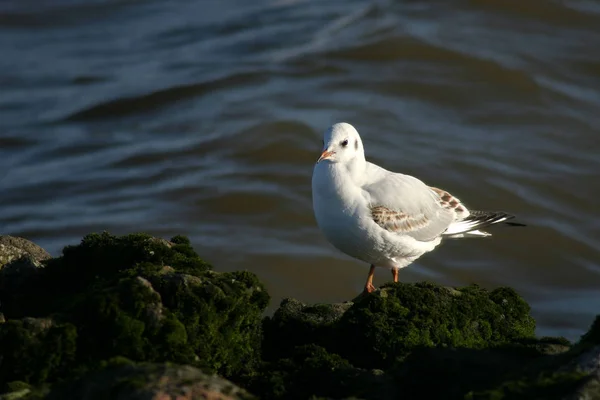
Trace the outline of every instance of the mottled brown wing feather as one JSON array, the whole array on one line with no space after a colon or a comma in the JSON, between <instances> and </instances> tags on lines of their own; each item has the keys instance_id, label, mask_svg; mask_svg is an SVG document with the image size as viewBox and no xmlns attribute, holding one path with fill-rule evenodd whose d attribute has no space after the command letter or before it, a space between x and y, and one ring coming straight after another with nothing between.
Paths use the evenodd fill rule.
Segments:
<instances>
[{"instance_id":1,"label":"mottled brown wing feather","mask_svg":"<svg viewBox=\"0 0 600 400\"><path fill-rule=\"evenodd\" d=\"M392 232L403 233L414 231L427 226L429 222L425 215L421 214L411 217L402 212L391 210L383 206L376 206L371 209L373 220L384 229Z\"/></svg>"},{"instance_id":2,"label":"mottled brown wing feather","mask_svg":"<svg viewBox=\"0 0 600 400\"><path fill-rule=\"evenodd\" d=\"M440 197L440 205L444 208L448 210L453 211L458 215L456 216L462 217L462 214L467 214L468 212L465 206L463 206L460 200L446 191L435 187L429 187Z\"/></svg>"}]
</instances>

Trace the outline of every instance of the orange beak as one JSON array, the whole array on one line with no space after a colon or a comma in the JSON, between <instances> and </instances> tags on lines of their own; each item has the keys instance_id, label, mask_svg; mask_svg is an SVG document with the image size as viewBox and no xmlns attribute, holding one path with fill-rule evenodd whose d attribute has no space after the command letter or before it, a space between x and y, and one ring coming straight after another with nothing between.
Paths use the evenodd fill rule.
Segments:
<instances>
[{"instance_id":1,"label":"orange beak","mask_svg":"<svg viewBox=\"0 0 600 400\"><path fill-rule=\"evenodd\" d=\"M329 151L325 150L325 152L324 150L317 161L317 164L323 160L327 159L335 153L334 151Z\"/></svg>"}]
</instances>

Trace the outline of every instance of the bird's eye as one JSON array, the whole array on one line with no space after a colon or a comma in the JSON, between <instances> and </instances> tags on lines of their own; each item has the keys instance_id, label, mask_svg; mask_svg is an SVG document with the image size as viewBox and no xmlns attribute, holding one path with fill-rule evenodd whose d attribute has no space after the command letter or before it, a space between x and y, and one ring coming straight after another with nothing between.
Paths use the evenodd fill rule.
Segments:
<instances>
[{"instance_id":1,"label":"bird's eye","mask_svg":"<svg viewBox=\"0 0 600 400\"><path fill-rule=\"evenodd\" d=\"M344 139L341 143L342 146L345 147L348 145L348 140L346 139L345 141Z\"/></svg>"}]
</instances>

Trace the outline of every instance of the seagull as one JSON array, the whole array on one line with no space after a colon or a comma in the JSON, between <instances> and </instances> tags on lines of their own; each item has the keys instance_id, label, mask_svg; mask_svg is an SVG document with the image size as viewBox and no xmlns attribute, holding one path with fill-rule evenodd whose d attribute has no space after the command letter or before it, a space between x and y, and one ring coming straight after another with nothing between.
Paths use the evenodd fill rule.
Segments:
<instances>
[{"instance_id":1,"label":"seagull","mask_svg":"<svg viewBox=\"0 0 600 400\"><path fill-rule=\"evenodd\" d=\"M319 228L329 242L340 251L354 258L371 264L364 291L370 293L374 291L373 280L376 267L391 269L394 282L398 282L398 269L406 267L423 255L433 250L446 238L488 237L492 235L480 229L499 223L520 226L524 224L505 222L515 217L502 211L482 211L470 210L456 197L445 190L430 186L413 176L392 172L366 160L362 140L356 129L348 123L342 122L332 125L324 134L322 152L314 167L312 178L312 196L314 215Z\"/></svg>"}]
</instances>

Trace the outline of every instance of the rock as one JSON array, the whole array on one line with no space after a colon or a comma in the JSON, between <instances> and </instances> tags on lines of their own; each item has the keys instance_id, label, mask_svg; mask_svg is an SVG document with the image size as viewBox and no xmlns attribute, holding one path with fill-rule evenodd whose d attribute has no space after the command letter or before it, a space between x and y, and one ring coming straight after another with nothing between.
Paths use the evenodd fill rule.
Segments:
<instances>
[{"instance_id":1,"label":"rock","mask_svg":"<svg viewBox=\"0 0 600 400\"><path fill-rule=\"evenodd\" d=\"M28 318L17 320L9 320L0 325L0 392L8 390L7 384L16 381L36 384L41 383L54 376L57 371L64 371L73 365L75 357L77 334L75 327L71 324L62 322L58 323L50 318Z\"/></svg>"},{"instance_id":2,"label":"rock","mask_svg":"<svg viewBox=\"0 0 600 400\"><path fill-rule=\"evenodd\" d=\"M585 374L589 377L582 381L578 387L574 388L573 392L562 398L565 400L595 400L600 399L600 344L585 351L573 360L567 365L561 368L559 372L565 371L574 372L580 372Z\"/></svg>"},{"instance_id":3,"label":"rock","mask_svg":"<svg viewBox=\"0 0 600 400\"><path fill-rule=\"evenodd\" d=\"M142 234L114 236L106 233L86 235L78 246L67 246L60 257L47 260L39 274L24 281L19 290L3 296L3 311L8 321L0 325L0 356L5 359L0 364L0 390L7 382L20 381L35 385L56 382L71 376L73 371L93 371L102 360L119 356L145 362L172 362L191 365L232 377L250 374L260 365L262 330L262 314L269 301L269 295L254 274L247 272L217 273L195 253L187 239L179 236L167 241ZM40 327L46 327L48 334L40 334ZM25 338L22 343L17 340L19 336ZM32 321L29 316L40 317Z\"/></svg>"},{"instance_id":4,"label":"rock","mask_svg":"<svg viewBox=\"0 0 600 400\"><path fill-rule=\"evenodd\" d=\"M572 351L577 355L567 363L557 370L557 373L582 373L588 377L582 380L578 386L570 393L563 400L595 400L600 399L600 316L597 316L589 329Z\"/></svg>"},{"instance_id":5,"label":"rock","mask_svg":"<svg viewBox=\"0 0 600 400\"><path fill-rule=\"evenodd\" d=\"M251 400L256 398L229 381L214 375L208 375L193 367L164 364L131 364L121 365L110 365L99 371L88 374L74 382L62 385L57 385L46 398L50 400L71 398L81 400L99 400L103 399L126 400L167 400L171 399L184 400Z\"/></svg>"},{"instance_id":6,"label":"rock","mask_svg":"<svg viewBox=\"0 0 600 400\"><path fill-rule=\"evenodd\" d=\"M150 293L152 300L144 302L145 314L145 320L148 321L151 327L156 328L160 326L165 317L165 311L162 303L160 294L155 290L150 282L146 279L140 276L136 276L136 283L147 289Z\"/></svg>"},{"instance_id":7,"label":"rock","mask_svg":"<svg viewBox=\"0 0 600 400\"><path fill-rule=\"evenodd\" d=\"M238 375L243 371L250 371L259 365L262 337L262 313L268 304L270 298L264 287L253 274L246 272L219 273L210 271L194 275L163 270L159 273L149 278L153 285L161 294L164 306L171 310L178 310L179 319L187 329L187 343L195 349L194 355L202 361L205 367L218 371L226 376Z\"/></svg>"},{"instance_id":8,"label":"rock","mask_svg":"<svg viewBox=\"0 0 600 400\"><path fill-rule=\"evenodd\" d=\"M534 337L535 322L529 313L531 307L511 288L500 288L489 291L474 285L450 291L443 287L429 283L406 284L399 283L384 286L382 290L355 303L340 320L339 327L344 341L338 341L340 354L354 343L362 343L363 345L353 349L347 358L358 366L377 368L391 365L396 359L405 357L416 347L460 347L480 349L512 342L517 339Z\"/></svg>"},{"instance_id":9,"label":"rock","mask_svg":"<svg viewBox=\"0 0 600 400\"><path fill-rule=\"evenodd\" d=\"M395 364L391 369L396 378L400 391L408 398L418 398L422 396L430 398L462 399L470 393L476 399L495 399L498 393L507 388L497 388L505 382L511 382L516 378L521 380L513 383L515 387L526 386L534 393L538 389L528 380L533 380L541 371L552 370L553 360L558 360L569 348L562 338L551 338L537 339L529 338L483 349L458 348L448 347L443 348L431 347L414 349L409 356ZM437 385L430 384L433 376Z\"/></svg>"},{"instance_id":10,"label":"rock","mask_svg":"<svg viewBox=\"0 0 600 400\"><path fill-rule=\"evenodd\" d=\"M403 397L392 376L381 370L373 370L356 368L345 359L336 354L329 353L326 349L319 346L309 344L296 347L290 355L275 362L265 365L262 374L247 384L251 391L266 399L294 399L325 398L340 399L344 398L389 400Z\"/></svg>"},{"instance_id":11,"label":"rock","mask_svg":"<svg viewBox=\"0 0 600 400\"><path fill-rule=\"evenodd\" d=\"M23 382L17 381L11 383L7 385L7 393L0 395L0 400L15 400L19 399L28 398L32 390L31 386Z\"/></svg>"},{"instance_id":12,"label":"rock","mask_svg":"<svg viewBox=\"0 0 600 400\"><path fill-rule=\"evenodd\" d=\"M43 262L51 257L49 253L39 246L23 238L4 235L0 237L0 306L5 309L7 301L10 303L10 298L18 298L22 296L22 289L24 282L34 279L39 273L43 266ZM4 310L10 315L11 309Z\"/></svg>"},{"instance_id":13,"label":"rock","mask_svg":"<svg viewBox=\"0 0 600 400\"><path fill-rule=\"evenodd\" d=\"M386 285L370 295L357 298L354 302L332 305L307 306L293 300L285 300L272 318L265 323L265 335L268 346L265 350L267 354L286 355L296 346L310 343L319 345L349 360L353 365L364 368L386 368L410 354L414 348L429 347L461 347L480 349L512 342L517 339L534 337L535 323L529 312L529 305L510 288L501 288L490 291L474 286L451 290L437 285L426 283L410 284L398 283Z\"/></svg>"},{"instance_id":14,"label":"rock","mask_svg":"<svg viewBox=\"0 0 600 400\"><path fill-rule=\"evenodd\" d=\"M30 389L22 389L20 390L14 391L6 393L2 395L0 395L0 400L13 400L22 399L29 395L31 391Z\"/></svg>"},{"instance_id":15,"label":"rock","mask_svg":"<svg viewBox=\"0 0 600 400\"><path fill-rule=\"evenodd\" d=\"M349 303L307 305L293 299L285 299L271 318L265 318L263 353L267 362L258 378L248 384L253 392L267 398L306 398L310 397L382 399L393 398L428 398L461 399L471 391L484 390L501 383L505 376L546 356L568 350L570 344L560 339L542 341L534 338L535 323L529 314L529 305L510 288L501 288L490 291L475 286L448 288L428 283L407 284L397 283L385 285L374 293L359 296Z\"/></svg>"},{"instance_id":16,"label":"rock","mask_svg":"<svg viewBox=\"0 0 600 400\"><path fill-rule=\"evenodd\" d=\"M45 250L31 241L23 238L4 235L0 235L0 271L6 265L14 262L22 258L27 258L27 262L23 264L28 264L36 269L41 266L41 262L52 257L46 250Z\"/></svg>"},{"instance_id":17,"label":"rock","mask_svg":"<svg viewBox=\"0 0 600 400\"><path fill-rule=\"evenodd\" d=\"M582 336L581 341L582 343L592 345L600 345L600 315L597 315L590 328L586 333L586 334Z\"/></svg>"},{"instance_id":18,"label":"rock","mask_svg":"<svg viewBox=\"0 0 600 400\"><path fill-rule=\"evenodd\" d=\"M61 256L24 267L15 268L21 262L28 262L29 252L0 269L0 394L0 398L47 398L185 399L204 398L223 399L252 398L249 392L265 399L330 399L357 398L371 400L437 398L449 399L598 399L600 351L600 316L575 346L563 338L536 338L528 304L510 288L486 290L474 285L461 288L450 288L427 283L389 283L373 293L343 303L310 305L286 298L272 317L262 317L270 297L255 275L245 271L218 273L197 255L186 238L179 236L166 240L143 234L116 236L106 233L86 235L79 245L65 247ZM232 382L215 376L216 372Z\"/></svg>"},{"instance_id":19,"label":"rock","mask_svg":"<svg viewBox=\"0 0 600 400\"><path fill-rule=\"evenodd\" d=\"M487 291L474 285L461 288L449 288L427 283L385 285L374 293L362 295L347 303L307 305L293 299L285 299L271 318L265 318L263 344L266 363L256 379L247 383L252 392L269 399L298 398L361 398L368 399L407 398L481 399L504 398L498 393L525 393L527 398L537 398L537 393L568 393L583 379L580 373L552 374L557 364L571 356L571 345L565 338L534 338L535 321L530 317L528 304L510 288L503 288Z\"/></svg>"},{"instance_id":20,"label":"rock","mask_svg":"<svg viewBox=\"0 0 600 400\"><path fill-rule=\"evenodd\" d=\"M507 380L493 389L479 392L471 392L463 398L466 400L485 400L508 399L529 399L558 400L563 399L571 393L587 379L584 374L574 373L552 373L543 371L536 375L528 376L526 375L519 379Z\"/></svg>"},{"instance_id":21,"label":"rock","mask_svg":"<svg viewBox=\"0 0 600 400\"><path fill-rule=\"evenodd\" d=\"M272 318L265 318L264 327L265 342L269 344L264 349L264 356L268 359L280 358L290 354L295 347L300 345L309 344L333 345L338 339L335 324L354 303L350 302L331 304L318 304L309 306L294 299L287 298L282 301Z\"/></svg>"},{"instance_id":22,"label":"rock","mask_svg":"<svg viewBox=\"0 0 600 400\"><path fill-rule=\"evenodd\" d=\"M599 320L597 317L595 323L577 344L571 345L563 338L542 338L537 340L531 340L523 345L530 354L534 352L545 357L539 357L522 365L515 365L515 371L509 374L505 374L503 378L486 390L470 393L465 399L510 399L514 398L523 399L533 398L571 400L589 400L600 399L600 345L596 344L598 338Z\"/></svg>"},{"instance_id":23,"label":"rock","mask_svg":"<svg viewBox=\"0 0 600 400\"><path fill-rule=\"evenodd\" d=\"M574 358L567 364L558 369L558 372L579 371L590 374L598 373L600 370L600 345L597 345L582 351L579 355Z\"/></svg>"}]
</instances>

